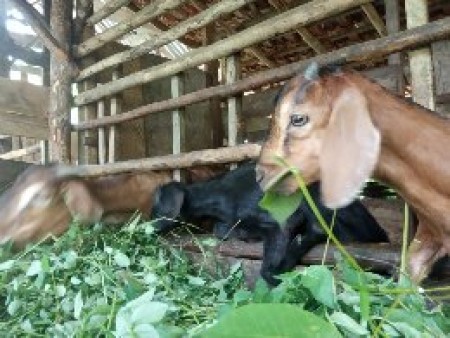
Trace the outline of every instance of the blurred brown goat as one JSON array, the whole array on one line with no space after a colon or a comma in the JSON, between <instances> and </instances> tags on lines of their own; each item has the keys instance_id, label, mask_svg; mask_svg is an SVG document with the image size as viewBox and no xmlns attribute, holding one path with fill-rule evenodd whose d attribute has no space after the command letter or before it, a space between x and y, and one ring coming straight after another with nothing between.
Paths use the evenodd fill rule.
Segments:
<instances>
[{"instance_id":1,"label":"blurred brown goat","mask_svg":"<svg viewBox=\"0 0 450 338\"><path fill-rule=\"evenodd\" d=\"M303 75L296 76L285 85L274 113L269 137L262 150L257 171L257 178L263 189L269 187L282 169L274 163L273 156L280 156L299 169L307 184L319 180L322 184L322 198L326 206L333 208L343 207L353 200L366 180L372 176L392 186L412 207L418 218L418 228L409 249L408 266L412 278L418 282L427 276L434 262L450 252L450 121L418 105L409 103L356 72L327 68L320 69L317 64L312 64ZM279 186L279 190L287 194L298 187L292 178L286 178Z\"/></svg>"},{"instance_id":2,"label":"blurred brown goat","mask_svg":"<svg viewBox=\"0 0 450 338\"><path fill-rule=\"evenodd\" d=\"M30 167L21 174L10 188L0 197L0 243L11 240L16 248L22 248L28 243L37 241L51 234L56 236L62 234L68 229L71 219L75 218L83 224L91 224L103 220L107 223L117 223L125 221L137 210L145 216L149 216L154 191L159 186L170 181L170 175L165 173L157 173L123 174L94 178L83 178L76 175L76 167L70 167L59 165Z\"/></svg>"}]
</instances>

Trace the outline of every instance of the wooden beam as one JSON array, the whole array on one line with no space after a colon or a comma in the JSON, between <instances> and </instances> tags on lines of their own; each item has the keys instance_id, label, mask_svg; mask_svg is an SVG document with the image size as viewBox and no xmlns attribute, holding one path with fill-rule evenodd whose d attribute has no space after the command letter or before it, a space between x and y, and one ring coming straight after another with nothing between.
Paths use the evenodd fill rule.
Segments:
<instances>
[{"instance_id":1,"label":"wooden beam","mask_svg":"<svg viewBox=\"0 0 450 338\"><path fill-rule=\"evenodd\" d=\"M376 9L372 3L362 4L361 7L362 9L371 23L374 27L380 36L382 37L387 35L387 30L383 20L378 13Z\"/></svg>"},{"instance_id":2,"label":"wooden beam","mask_svg":"<svg viewBox=\"0 0 450 338\"><path fill-rule=\"evenodd\" d=\"M191 31L205 26L212 22L222 15L230 13L236 9L254 0L225 0L220 1L196 15L187 19L176 26L153 37L147 41L137 46L123 52L118 53L108 57L92 65L81 70L77 78L77 82L106 69L134 59L152 51L177 39Z\"/></svg>"},{"instance_id":3,"label":"wooden beam","mask_svg":"<svg viewBox=\"0 0 450 338\"><path fill-rule=\"evenodd\" d=\"M309 32L309 30L304 27L297 27L295 30L300 37L302 38L304 42L318 54L320 54L326 52L326 49L320 41ZM287 9L287 5L278 1L274 0L268 0L269 4L273 7L278 11L285 10Z\"/></svg>"},{"instance_id":4,"label":"wooden beam","mask_svg":"<svg viewBox=\"0 0 450 338\"><path fill-rule=\"evenodd\" d=\"M27 21L42 41L44 45L55 57L61 61L67 62L70 59L68 50L69 52L70 41L66 41L58 40L51 32L55 33L47 24L44 17L29 3L25 0L12 0L12 2L17 9L23 14Z\"/></svg>"},{"instance_id":5,"label":"wooden beam","mask_svg":"<svg viewBox=\"0 0 450 338\"><path fill-rule=\"evenodd\" d=\"M421 49L409 52L409 58L411 74L411 80L412 94L414 101L432 110L435 110L435 102L433 80L433 73L430 47L426 47ZM405 7L407 23L407 27L411 28L423 25L428 22L428 0L405 0Z\"/></svg>"},{"instance_id":6,"label":"wooden beam","mask_svg":"<svg viewBox=\"0 0 450 338\"><path fill-rule=\"evenodd\" d=\"M29 147L11 151L0 155L0 159L7 160L17 159L18 158L33 154L40 152L41 150L40 144L37 144Z\"/></svg>"},{"instance_id":7,"label":"wooden beam","mask_svg":"<svg viewBox=\"0 0 450 338\"><path fill-rule=\"evenodd\" d=\"M67 58L58 57L58 53L52 52L50 64L50 93L48 114L50 133L50 137L51 161L56 161L64 163L69 163L71 158L71 140L70 117L71 105L72 97L71 93L72 73L72 66ZM53 0L51 10L51 29L56 38L64 46L70 45L71 38L72 14L73 5L72 1L60 0Z\"/></svg>"},{"instance_id":8,"label":"wooden beam","mask_svg":"<svg viewBox=\"0 0 450 338\"><path fill-rule=\"evenodd\" d=\"M121 22L102 33L90 38L79 45L74 47L74 55L79 58L83 57L91 53L95 50L103 46L109 42L117 39L148 22L167 11L172 9L180 5L187 0L155 0L135 14L129 22Z\"/></svg>"},{"instance_id":9,"label":"wooden beam","mask_svg":"<svg viewBox=\"0 0 450 338\"><path fill-rule=\"evenodd\" d=\"M82 41L82 37L83 31L86 25L86 22L89 16L92 15L94 6L93 0L76 0L76 14L73 25L74 25L73 30L73 42L78 43Z\"/></svg>"},{"instance_id":10,"label":"wooden beam","mask_svg":"<svg viewBox=\"0 0 450 338\"><path fill-rule=\"evenodd\" d=\"M286 31L296 26L316 21L331 15L339 13L349 8L360 5L368 0L336 0L332 2L325 0L315 0L305 4L271 18L225 39L219 41L209 46L201 47L191 51L176 59L168 61L160 65L128 75L113 83L110 82L100 89L93 89L78 95L75 99L75 105L81 105L86 104L121 91L125 89L178 73L192 67L197 66L211 60L226 56L232 53Z\"/></svg>"},{"instance_id":11,"label":"wooden beam","mask_svg":"<svg viewBox=\"0 0 450 338\"><path fill-rule=\"evenodd\" d=\"M89 17L86 22L87 25L93 26L105 18L109 16L118 10L122 7L126 6L132 1L130 0L109 0L98 10Z\"/></svg>"},{"instance_id":12,"label":"wooden beam","mask_svg":"<svg viewBox=\"0 0 450 338\"><path fill-rule=\"evenodd\" d=\"M400 11L399 4L398 0L385 0L385 11L386 29L388 34L394 34L400 32ZM396 53L388 56L388 61L389 65L398 65L400 69L403 69L403 62L401 53ZM399 82L397 90L400 95L404 95L405 85L403 70L398 74Z\"/></svg>"},{"instance_id":13,"label":"wooden beam","mask_svg":"<svg viewBox=\"0 0 450 338\"><path fill-rule=\"evenodd\" d=\"M84 130L118 123L143 117L152 113L169 110L199 102L215 97L225 98L231 95L245 91L259 88L269 83L285 80L303 70L313 61L323 64L338 63L361 63L386 56L403 50L416 48L447 37L450 33L450 19L449 17L426 24L426 25L374 40L350 46L295 63L257 73L230 85L222 85L205 89L184 95L176 100L170 100L152 103L127 112L115 117L106 117L101 120L87 122L72 126L76 130Z\"/></svg>"},{"instance_id":14,"label":"wooden beam","mask_svg":"<svg viewBox=\"0 0 450 338\"><path fill-rule=\"evenodd\" d=\"M184 108L181 107L172 111L172 153L176 155L180 154L183 150L183 146L185 143L185 133L184 112ZM177 98L184 94L184 78L183 74L178 74L171 77L171 92L172 98ZM174 171L173 176L174 180L181 181L181 173L179 169Z\"/></svg>"},{"instance_id":15,"label":"wooden beam","mask_svg":"<svg viewBox=\"0 0 450 338\"><path fill-rule=\"evenodd\" d=\"M243 161L249 159L254 159L258 157L262 146L255 144L246 144L233 147L227 147L189 152L176 155L168 155L137 160L131 160L102 165L82 165L67 168L68 172L75 175L88 176L97 176L114 174L128 172L158 170L171 170L191 167L194 165L206 165L226 163L237 162Z\"/></svg>"}]
</instances>

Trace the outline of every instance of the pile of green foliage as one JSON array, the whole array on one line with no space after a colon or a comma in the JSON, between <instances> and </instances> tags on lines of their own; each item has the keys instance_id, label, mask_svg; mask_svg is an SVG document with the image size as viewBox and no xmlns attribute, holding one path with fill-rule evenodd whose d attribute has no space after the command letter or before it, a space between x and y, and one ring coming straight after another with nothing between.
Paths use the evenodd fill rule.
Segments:
<instances>
[{"instance_id":1,"label":"pile of green foliage","mask_svg":"<svg viewBox=\"0 0 450 338\"><path fill-rule=\"evenodd\" d=\"M70 231L53 243L36 245L19 254L11 255L6 248L2 248L0 267L1 308L0 313L0 337L24 336L35 337L167 337L199 336L206 337L338 337L342 335L348 337L368 336L385 337L444 337L450 330L449 309L431 300L406 282L401 285L389 279L356 269L342 259L335 269L324 266L311 266L302 271L294 271L283 276L283 284L270 290L261 279L251 291L243 285L242 272L238 264L225 273L217 270L213 277L201 264L194 264L181 252L153 233L152 223L135 220L120 229L110 229L99 226L88 229L73 225ZM203 254L208 255L207 244Z\"/></svg>"}]
</instances>

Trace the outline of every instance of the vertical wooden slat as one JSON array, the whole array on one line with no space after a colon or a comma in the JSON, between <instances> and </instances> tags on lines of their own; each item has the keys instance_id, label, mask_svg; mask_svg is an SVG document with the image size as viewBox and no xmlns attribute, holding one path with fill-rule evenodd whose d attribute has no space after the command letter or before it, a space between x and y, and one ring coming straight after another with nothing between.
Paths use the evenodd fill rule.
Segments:
<instances>
[{"instance_id":1,"label":"vertical wooden slat","mask_svg":"<svg viewBox=\"0 0 450 338\"><path fill-rule=\"evenodd\" d=\"M98 130L92 130L78 133L78 164L97 164L99 155L98 152ZM86 121L97 117L97 104L91 104L79 108L79 121ZM95 78L91 78L78 84L78 89L80 93L96 87ZM82 40L87 40L95 35L95 31L93 27L89 26L85 26L80 36L75 37ZM81 64L82 69L94 63L95 61L94 57L90 56L82 59ZM83 15L91 16L93 13L93 6L87 6L86 11ZM77 0L77 6L85 6L84 0Z\"/></svg>"},{"instance_id":2,"label":"vertical wooden slat","mask_svg":"<svg viewBox=\"0 0 450 338\"><path fill-rule=\"evenodd\" d=\"M242 108L242 99L241 95L237 96L232 96L227 99L228 115L227 123L228 129L228 146L234 146L238 144L241 140L241 135L240 124ZM226 58L226 83L229 84L235 82L241 78L241 71L240 54L234 54ZM235 169L235 164L230 167Z\"/></svg>"},{"instance_id":3,"label":"vertical wooden slat","mask_svg":"<svg viewBox=\"0 0 450 338\"><path fill-rule=\"evenodd\" d=\"M212 130L212 144L214 148L223 146L224 133L222 121L222 114L220 102L219 98L213 98L209 100L209 105ZM206 80L205 87L209 87L218 85L218 79L219 61L215 59L205 64L205 72ZM207 45L215 42L215 31L214 24L210 24L204 28L204 32L203 45Z\"/></svg>"},{"instance_id":4,"label":"vertical wooden slat","mask_svg":"<svg viewBox=\"0 0 450 338\"><path fill-rule=\"evenodd\" d=\"M433 73L430 49L428 47L409 52L409 58L411 73L411 78L412 92L414 101L430 109L435 110L435 102L433 86ZM428 22L428 4L427 0L405 0L405 6L407 23L407 27L411 28L425 24Z\"/></svg>"},{"instance_id":5,"label":"vertical wooden slat","mask_svg":"<svg viewBox=\"0 0 450 338\"><path fill-rule=\"evenodd\" d=\"M173 136L172 140L173 148L173 154L178 154L182 152L183 146L185 143L185 132L184 113L184 109L180 108L172 111L172 124ZM171 77L171 91L172 99L183 95L184 91L184 81L183 74L178 74ZM181 181L181 174L180 170L175 170L173 176L174 180Z\"/></svg>"},{"instance_id":6,"label":"vertical wooden slat","mask_svg":"<svg viewBox=\"0 0 450 338\"><path fill-rule=\"evenodd\" d=\"M105 132L105 128L101 126L98 130L98 160L99 164L103 164L106 163L106 145ZM105 116L105 103L103 99L97 102L97 118L100 118Z\"/></svg>"},{"instance_id":7,"label":"vertical wooden slat","mask_svg":"<svg viewBox=\"0 0 450 338\"><path fill-rule=\"evenodd\" d=\"M7 15L6 16L7 8L7 1L3 0L4 1L0 1L0 76L2 77L9 78L10 67L10 63L8 59L8 39L6 27L6 23Z\"/></svg>"},{"instance_id":8,"label":"vertical wooden slat","mask_svg":"<svg viewBox=\"0 0 450 338\"><path fill-rule=\"evenodd\" d=\"M398 0L385 0L385 14L386 26L387 34L391 35L396 33L400 31L400 11L399 4ZM405 91L405 84L403 72L403 62L401 53L397 53L389 55L388 60L389 65L398 66L398 90L399 94L403 96Z\"/></svg>"},{"instance_id":9,"label":"vertical wooden slat","mask_svg":"<svg viewBox=\"0 0 450 338\"><path fill-rule=\"evenodd\" d=\"M108 163L114 163L115 161L117 145L117 141L116 126L112 125L109 129L108 155ZM119 95L115 95L111 97L110 104L110 112L111 116L119 114L121 110L121 101ZM120 76L120 69L115 69L117 70L113 71L112 78L113 81L118 79Z\"/></svg>"}]
</instances>

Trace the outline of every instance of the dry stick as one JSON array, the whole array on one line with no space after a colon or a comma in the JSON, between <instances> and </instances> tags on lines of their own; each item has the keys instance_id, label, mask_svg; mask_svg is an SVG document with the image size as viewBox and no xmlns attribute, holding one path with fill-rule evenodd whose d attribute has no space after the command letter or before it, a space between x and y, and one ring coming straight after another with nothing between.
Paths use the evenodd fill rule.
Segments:
<instances>
[{"instance_id":1,"label":"dry stick","mask_svg":"<svg viewBox=\"0 0 450 338\"><path fill-rule=\"evenodd\" d=\"M422 26L374 40L350 46L331 52L317 56L313 58L255 74L232 84L216 86L204 89L181 96L177 99L171 99L146 105L113 117L106 117L100 120L91 120L72 126L76 130L85 130L119 123L140 118L153 113L169 110L207 100L213 97L224 98L247 90L256 89L266 84L284 80L291 77L303 69L313 61L323 64L361 62L382 57L394 53L426 44L430 42L448 37L450 33L450 18L445 18Z\"/></svg>"},{"instance_id":2,"label":"dry stick","mask_svg":"<svg viewBox=\"0 0 450 338\"><path fill-rule=\"evenodd\" d=\"M198 48L187 53L181 57L147 69L134 73L114 82L110 82L104 85L104 87L87 91L75 97L75 105L81 105L89 103L131 87L143 84L158 79L176 74L185 70L199 65L214 59L227 56L237 51L287 31L299 25L304 25L344 11L348 9L368 2L368 0L335 0L331 2L328 0L315 0L278 15L208 46Z\"/></svg>"},{"instance_id":3,"label":"dry stick","mask_svg":"<svg viewBox=\"0 0 450 338\"><path fill-rule=\"evenodd\" d=\"M214 21L222 15L230 13L250 2L255 0L224 0L217 3L196 15L187 19L168 31L163 32L157 36L129 50L115 54L100 61L82 70L79 74L76 80L80 81L86 78L113 66L132 60L153 50L177 39L191 31L202 27Z\"/></svg>"},{"instance_id":4,"label":"dry stick","mask_svg":"<svg viewBox=\"0 0 450 338\"><path fill-rule=\"evenodd\" d=\"M238 162L249 159L254 159L259 155L261 147L256 144L246 144L233 147L227 147L196 151L174 155L168 155L136 160L130 160L122 162L112 163L101 165L83 165L66 168L68 174L87 176L96 176L114 174L133 171L166 170L185 168L198 165L204 165L222 163Z\"/></svg>"},{"instance_id":5,"label":"dry stick","mask_svg":"<svg viewBox=\"0 0 450 338\"><path fill-rule=\"evenodd\" d=\"M53 35L49 26L46 22L44 17L30 4L25 0L13 0L13 5L23 14L27 21L39 37L46 48L61 61L65 61L69 60L68 47L61 44Z\"/></svg>"},{"instance_id":6,"label":"dry stick","mask_svg":"<svg viewBox=\"0 0 450 338\"><path fill-rule=\"evenodd\" d=\"M97 35L74 47L74 56L79 57L85 56L109 42L117 39L128 33L134 29L139 27L165 12L178 6L187 0L156 0L145 7L138 12L127 22L121 22L102 33Z\"/></svg>"},{"instance_id":7,"label":"dry stick","mask_svg":"<svg viewBox=\"0 0 450 338\"><path fill-rule=\"evenodd\" d=\"M132 1L130 0L111 0L107 2L100 9L90 17L88 18L86 22L87 24L92 26L109 16L115 12L122 7L127 5Z\"/></svg>"}]
</instances>

